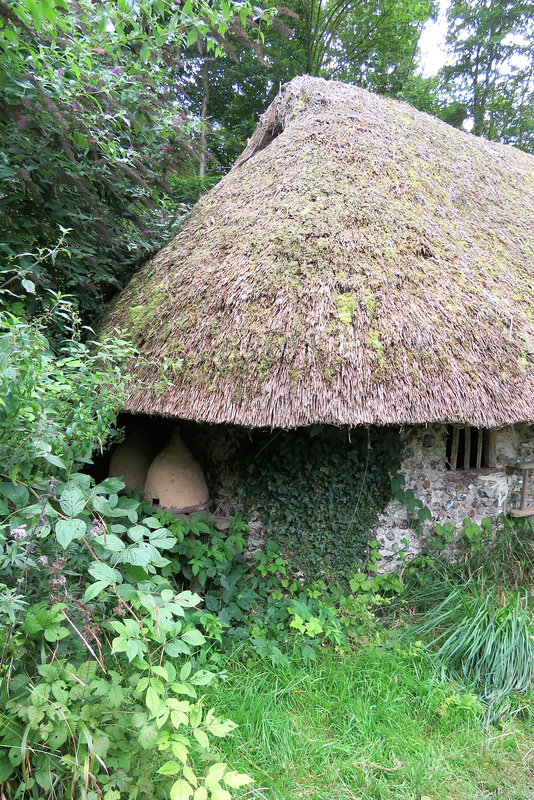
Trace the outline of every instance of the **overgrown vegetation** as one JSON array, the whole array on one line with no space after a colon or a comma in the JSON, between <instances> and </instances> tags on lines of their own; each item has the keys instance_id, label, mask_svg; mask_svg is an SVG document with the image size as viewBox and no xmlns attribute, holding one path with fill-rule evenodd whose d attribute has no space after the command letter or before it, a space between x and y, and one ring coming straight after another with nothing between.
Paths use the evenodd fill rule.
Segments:
<instances>
[{"instance_id":1,"label":"overgrown vegetation","mask_svg":"<svg viewBox=\"0 0 534 800\"><path fill-rule=\"evenodd\" d=\"M287 559L293 573L304 575L307 581L320 579L346 583L359 566L369 560L369 541L376 526L379 514L391 498L391 476L400 467L400 439L397 429L377 432L371 429L347 430L324 426L314 426L308 429L272 433L254 437L247 473L243 478L247 500L257 510L269 539L273 540Z\"/></svg>"},{"instance_id":2,"label":"overgrown vegetation","mask_svg":"<svg viewBox=\"0 0 534 800\"><path fill-rule=\"evenodd\" d=\"M0 739L0 785L7 798L46 797L118 800L124 797L218 800L244 795L279 798L312 791L318 797L334 796L387 798L425 791L436 797L456 797L440 788L450 756L463 780L471 768L466 752L474 747L482 754L475 775L483 772L485 736L500 736L495 727L514 732L516 749L493 748L493 758L512 757L519 765L517 797L528 797L528 757L522 742L530 728L530 684L534 662L528 592L533 554L531 533L524 524L515 531L517 547L510 551L510 532L492 538L489 526L465 521L463 553L455 564L439 558L445 527L433 538L434 550L393 576L376 574L377 544L368 538L362 563L326 561L319 579L299 577L277 542L270 540L252 564L243 555L247 528L239 517L223 523L204 514L179 519L123 492L123 483L114 477L97 484L80 470L90 459L91 451L116 435L112 424L123 398L125 360L132 357L131 348L119 339L92 348L71 337L57 342L55 355L44 332L53 320L31 323L5 315L0 340L3 385L0 454L0 684L2 716ZM380 452L372 438L347 444L346 433L337 431L334 443L345 460L362 468L369 443L367 470L386 476L392 450ZM299 440L310 443L323 484L309 476L306 485L339 487L327 457L329 437L321 433ZM430 743L416 769L411 730ZM72 308L59 299L55 313L72 318ZM287 466L287 456L281 447L272 463ZM412 613L425 614L417 626L407 629ZM507 787L507 777L496 775L494 785ZM302 508L300 523L316 517ZM422 764L433 770L431 778L422 774ZM281 472L277 487L288 485Z\"/></svg>"},{"instance_id":3,"label":"overgrown vegetation","mask_svg":"<svg viewBox=\"0 0 534 800\"><path fill-rule=\"evenodd\" d=\"M107 800L138 796L225 800L231 796L226 788L246 785L250 778L229 768L214 752L213 738L225 737L235 726L231 721L219 721L212 709L204 706L201 689L218 678L216 672L198 667L202 652L209 653L208 639L221 639L222 624L200 608L201 597L189 591L176 592L176 585L163 574L172 561L166 555L178 542L141 500L118 495L125 485L113 478L96 486L89 476L78 471L88 460L97 443L101 448L114 433L113 422L123 400L125 362L132 350L118 339L93 350L67 339L54 355L38 325L5 316L0 341L2 388L0 470L0 679L2 718L0 738L0 784L8 797L103 797Z\"/></svg>"},{"instance_id":4,"label":"overgrown vegetation","mask_svg":"<svg viewBox=\"0 0 534 800\"><path fill-rule=\"evenodd\" d=\"M277 436L263 434L246 482L271 538L252 561L244 555L248 528L240 516L222 523L206 514L180 519L152 507L113 478L98 484L84 472L92 457L121 435L114 424L127 389L128 361L137 354L122 335L95 344L85 325L142 260L166 240L200 192L230 166L279 82L302 70L342 77L405 99L493 138L532 148L532 69L512 58L532 53L532 4L452 2L449 41L459 59L438 84L415 76L416 45L423 21L436 10L431 2L290 4L263 40L264 10L243 3L93 2L8 0L0 5L0 219L4 233L0 253L0 796L9 800L79 798L85 800L228 800L235 798L354 800L533 798L531 679L534 665L531 590L534 567L533 527L464 523L462 553L454 563L440 557L454 531L438 522L426 553L391 576L377 573L378 546L370 535L379 512L392 494L405 502L417 527L429 514L396 474L399 462L398 438L320 428ZM209 131L215 152L210 159L198 130ZM197 175L199 160L207 160L208 178ZM211 60L225 51L229 60Z\"/></svg>"}]
</instances>

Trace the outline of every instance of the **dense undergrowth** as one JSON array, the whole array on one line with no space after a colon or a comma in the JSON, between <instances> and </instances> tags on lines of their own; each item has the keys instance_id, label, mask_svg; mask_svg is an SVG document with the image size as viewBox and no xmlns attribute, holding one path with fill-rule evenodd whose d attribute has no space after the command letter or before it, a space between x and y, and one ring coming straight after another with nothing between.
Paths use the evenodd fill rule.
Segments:
<instances>
[{"instance_id":1,"label":"dense undergrowth","mask_svg":"<svg viewBox=\"0 0 534 800\"><path fill-rule=\"evenodd\" d=\"M532 797L532 760L526 743L533 730L530 684L534 662L529 596L534 562L529 524L491 532L488 525L465 524L463 551L455 564L440 559L441 537L452 533L438 527L433 551L388 577L376 573L376 546L369 542L369 560L343 582L299 584L274 542L268 542L253 564L243 556L247 528L238 516L223 530L206 515L178 519L125 492L115 477L96 484L83 470L93 453L117 434L113 425L125 391L124 363L134 354L123 340L81 345L75 335L52 344L45 331L55 328L50 319L32 323L4 314L0 334L0 788L5 798L152 798L228 800L232 797L401 798ZM69 318L69 305L58 299L55 313Z\"/></svg>"}]
</instances>

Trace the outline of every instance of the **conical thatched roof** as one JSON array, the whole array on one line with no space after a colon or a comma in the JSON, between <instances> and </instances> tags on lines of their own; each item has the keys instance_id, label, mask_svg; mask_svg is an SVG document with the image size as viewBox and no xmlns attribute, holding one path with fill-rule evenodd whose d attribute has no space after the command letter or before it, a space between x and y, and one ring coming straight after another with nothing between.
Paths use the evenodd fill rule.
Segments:
<instances>
[{"instance_id":1,"label":"conical thatched roof","mask_svg":"<svg viewBox=\"0 0 534 800\"><path fill-rule=\"evenodd\" d=\"M214 422L230 422L250 426L292 427L316 422L355 425L370 423L465 422L481 428L534 419L534 158L522 152L463 133L400 102L379 97L353 86L300 76L281 89L233 170L196 206L178 236L137 274L112 310L110 323L131 329L141 351L157 363L136 367L140 381L127 402L128 410Z\"/></svg>"}]
</instances>

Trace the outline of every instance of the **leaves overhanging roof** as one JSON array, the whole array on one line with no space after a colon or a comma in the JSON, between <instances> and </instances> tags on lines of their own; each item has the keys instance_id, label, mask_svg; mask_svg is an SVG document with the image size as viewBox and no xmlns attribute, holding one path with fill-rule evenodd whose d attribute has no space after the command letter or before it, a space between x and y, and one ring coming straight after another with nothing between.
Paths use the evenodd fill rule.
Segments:
<instances>
[{"instance_id":1,"label":"leaves overhanging roof","mask_svg":"<svg viewBox=\"0 0 534 800\"><path fill-rule=\"evenodd\" d=\"M138 272L112 309L108 325L130 329L140 350L154 363L134 365L135 384L125 407L130 411L257 427L297 427L319 422L340 425L462 422L485 428L534 419L534 157L462 132L401 102L373 95L357 87L303 76L282 87L232 171L196 205L177 237Z\"/></svg>"}]
</instances>

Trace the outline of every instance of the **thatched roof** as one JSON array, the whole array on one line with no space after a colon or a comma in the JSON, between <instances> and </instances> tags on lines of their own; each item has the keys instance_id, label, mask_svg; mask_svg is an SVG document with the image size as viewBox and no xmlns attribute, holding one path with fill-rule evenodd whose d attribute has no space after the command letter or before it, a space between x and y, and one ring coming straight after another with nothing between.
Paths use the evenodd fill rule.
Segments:
<instances>
[{"instance_id":1,"label":"thatched roof","mask_svg":"<svg viewBox=\"0 0 534 800\"><path fill-rule=\"evenodd\" d=\"M127 401L127 410L208 421L257 426L291 427L319 423L355 425L441 421L488 427L534 419L534 158L513 148L489 142L460 131L401 102L376 96L357 87L301 76L282 88L231 172L197 204L178 236L135 276L112 310L110 324L130 328L141 351L157 363L136 367L139 383Z\"/></svg>"}]
</instances>

